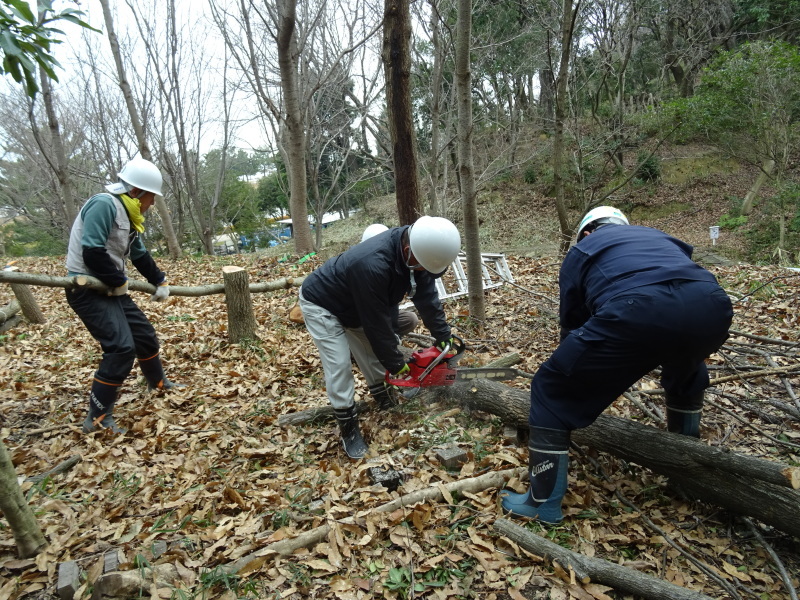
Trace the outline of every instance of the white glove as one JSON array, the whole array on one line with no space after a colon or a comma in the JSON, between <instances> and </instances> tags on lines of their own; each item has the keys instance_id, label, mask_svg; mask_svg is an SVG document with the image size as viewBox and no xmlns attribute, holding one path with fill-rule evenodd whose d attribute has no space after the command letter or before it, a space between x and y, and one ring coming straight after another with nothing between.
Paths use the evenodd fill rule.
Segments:
<instances>
[{"instance_id":1,"label":"white glove","mask_svg":"<svg viewBox=\"0 0 800 600\"><path fill-rule=\"evenodd\" d=\"M170 293L168 284L166 282L162 282L156 289L155 293L150 296L151 301L160 302L166 300L169 296Z\"/></svg>"},{"instance_id":2,"label":"white glove","mask_svg":"<svg viewBox=\"0 0 800 600\"><path fill-rule=\"evenodd\" d=\"M124 284L120 286L112 288L108 291L108 296L117 296L126 295L128 292L128 280Z\"/></svg>"}]
</instances>

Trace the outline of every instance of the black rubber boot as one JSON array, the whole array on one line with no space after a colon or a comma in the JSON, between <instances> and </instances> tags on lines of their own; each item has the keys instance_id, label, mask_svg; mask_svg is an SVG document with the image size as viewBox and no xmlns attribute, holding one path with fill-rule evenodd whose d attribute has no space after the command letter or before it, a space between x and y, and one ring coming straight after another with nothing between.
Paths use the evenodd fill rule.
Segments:
<instances>
[{"instance_id":1,"label":"black rubber boot","mask_svg":"<svg viewBox=\"0 0 800 600\"><path fill-rule=\"evenodd\" d=\"M341 440L345 451L350 458L355 459L360 459L364 457L368 450L368 446L363 439L358 424L358 419L355 413L355 406L353 405L345 409L333 409L339 426Z\"/></svg>"},{"instance_id":2,"label":"black rubber boot","mask_svg":"<svg viewBox=\"0 0 800 600\"><path fill-rule=\"evenodd\" d=\"M147 391L176 389L185 388L185 385L173 382L166 378L160 358L159 354L146 359L139 359L139 365L147 382Z\"/></svg>"},{"instance_id":3,"label":"black rubber boot","mask_svg":"<svg viewBox=\"0 0 800 600\"><path fill-rule=\"evenodd\" d=\"M101 380L95 376L90 393L89 402L89 412L83 424L82 429L83 433L90 433L104 429L108 429L115 434L125 434L127 430L118 426L113 416L113 411L117 396L119 384L108 383Z\"/></svg>"},{"instance_id":4,"label":"black rubber boot","mask_svg":"<svg viewBox=\"0 0 800 600\"><path fill-rule=\"evenodd\" d=\"M700 423L704 394L702 393L695 396L689 397L679 397L667 394L666 399L667 430L672 433L698 438L700 437Z\"/></svg>"},{"instance_id":5,"label":"black rubber boot","mask_svg":"<svg viewBox=\"0 0 800 600\"><path fill-rule=\"evenodd\" d=\"M387 411L398 406L398 402L393 388L387 386L385 382L380 382L368 388L371 395L376 402L379 410L383 411Z\"/></svg>"},{"instance_id":6,"label":"black rubber boot","mask_svg":"<svg viewBox=\"0 0 800 600\"><path fill-rule=\"evenodd\" d=\"M530 427L529 450L529 462L530 486L527 492L521 494L503 490L500 495L502 507L512 515L535 518L548 523L559 523L563 517L561 507L563 498L567 489L568 461L568 454L570 439L570 431L534 427Z\"/></svg>"}]
</instances>

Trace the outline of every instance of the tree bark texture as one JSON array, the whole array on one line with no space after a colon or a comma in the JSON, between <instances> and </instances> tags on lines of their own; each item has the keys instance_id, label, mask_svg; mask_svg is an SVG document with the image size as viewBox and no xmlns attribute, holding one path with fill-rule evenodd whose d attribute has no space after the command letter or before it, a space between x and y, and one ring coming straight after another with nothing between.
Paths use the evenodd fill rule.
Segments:
<instances>
[{"instance_id":1,"label":"tree bark texture","mask_svg":"<svg viewBox=\"0 0 800 600\"><path fill-rule=\"evenodd\" d=\"M459 0L456 33L455 73L458 103L458 141L459 177L462 205L467 262L468 300L470 315L476 322L480 331L485 320L485 299L483 289L483 279L478 216L474 175L474 165L472 147L473 117L470 60L472 16L472 0Z\"/></svg>"},{"instance_id":2,"label":"tree bark texture","mask_svg":"<svg viewBox=\"0 0 800 600\"><path fill-rule=\"evenodd\" d=\"M19 303L17 300L13 300L6 305L0 308L0 323L3 323L13 318L16 314L20 312L21 308Z\"/></svg>"},{"instance_id":3,"label":"tree bark texture","mask_svg":"<svg viewBox=\"0 0 800 600\"><path fill-rule=\"evenodd\" d=\"M561 54L555 92L555 115L553 149L553 164L554 174L555 200L562 238L560 246L561 255L565 254L569 247L571 236L571 228L568 220L565 203L563 168L564 158L564 124L567 113L567 96L569 68L575 21L580 0L576 2L574 9L572 0L563 0L561 38Z\"/></svg>"},{"instance_id":4,"label":"tree bark texture","mask_svg":"<svg viewBox=\"0 0 800 600\"><path fill-rule=\"evenodd\" d=\"M308 218L306 160L306 134L298 84L298 72L299 50L297 45L296 22L296 0L277 0L278 22L277 43L279 68L284 101L286 130L285 141L288 162L287 166L290 184L290 208L296 252L300 255L304 255L314 250Z\"/></svg>"},{"instance_id":5,"label":"tree bark texture","mask_svg":"<svg viewBox=\"0 0 800 600\"><path fill-rule=\"evenodd\" d=\"M793 488L798 480L798 468L771 461L743 455L710 446L699 440L670 433L616 417L601 415L591 426L571 432L573 441L614 455L669 477L672 483L690 496L722 507L735 513L753 517L782 531L800 537L800 491ZM452 386L430 388L435 399L459 402L467 407L496 415L509 424L527 428L530 405L529 393L500 383L486 380L475 380L469 383L458 382Z\"/></svg>"},{"instance_id":6,"label":"tree bark texture","mask_svg":"<svg viewBox=\"0 0 800 600\"><path fill-rule=\"evenodd\" d=\"M411 62L410 44L411 34L410 0L385 0L382 56L386 82L386 93L389 127L392 142L396 200L400 225L412 224L421 214L420 195L417 169L416 138L413 125L410 88Z\"/></svg>"},{"instance_id":7,"label":"tree bark texture","mask_svg":"<svg viewBox=\"0 0 800 600\"><path fill-rule=\"evenodd\" d=\"M29 322L38 324L45 323L46 319L39 306L32 292L28 286L23 284L11 284L10 286L19 304L23 314Z\"/></svg>"},{"instance_id":8,"label":"tree bark texture","mask_svg":"<svg viewBox=\"0 0 800 600\"><path fill-rule=\"evenodd\" d=\"M66 233L68 234L78 211L69 174L69 165L53 100L52 88L49 77L44 70L40 70L42 97L48 120L48 125L50 132L50 140L54 156L52 161L48 159L48 163L55 174L59 184L59 188L66 218ZM44 148L42 148L43 154L47 155Z\"/></svg>"},{"instance_id":9,"label":"tree bark texture","mask_svg":"<svg viewBox=\"0 0 800 600\"><path fill-rule=\"evenodd\" d=\"M441 125L443 75L444 53L445 55L443 38L440 34L441 26L441 16L438 9L438 0L428 0L431 7L430 25L433 60L433 66L430 83L431 89L431 103L430 107L431 121L431 143L429 161L430 187L428 191L430 215L446 217L444 200L440 202L438 193L440 182L440 167Z\"/></svg>"},{"instance_id":10,"label":"tree bark texture","mask_svg":"<svg viewBox=\"0 0 800 600\"><path fill-rule=\"evenodd\" d=\"M672 584L648 574L601 559L589 557L572 551L546 539L506 519L497 519L493 525L499 533L530 552L539 556L543 556L559 564L566 570L571 568L582 583L595 582L613 587L615 590L647 599L660 600L664 599L677 600L712 600L709 596Z\"/></svg>"},{"instance_id":11,"label":"tree bark texture","mask_svg":"<svg viewBox=\"0 0 800 600\"><path fill-rule=\"evenodd\" d=\"M7 521L13 533L17 546L18 553L21 558L27 558L35 556L47 543L36 520L32 510L25 500L24 496L17 482L17 475L4 443L0 439L0 510Z\"/></svg>"},{"instance_id":12,"label":"tree bark texture","mask_svg":"<svg viewBox=\"0 0 800 600\"><path fill-rule=\"evenodd\" d=\"M749 215L752 211L756 200L763 186L773 173L776 164L774 160L769 159L764 162L756 180L752 186L748 191L742 203L741 212L742 215Z\"/></svg>"},{"instance_id":13,"label":"tree bark texture","mask_svg":"<svg viewBox=\"0 0 800 600\"><path fill-rule=\"evenodd\" d=\"M225 294L228 317L228 334L230 343L240 343L246 340L257 340L256 329L256 322L254 317L252 300L249 288L249 279L247 271L240 267L232 266L227 266L222 269L225 288Z\"/></svg>"}]
</instances>

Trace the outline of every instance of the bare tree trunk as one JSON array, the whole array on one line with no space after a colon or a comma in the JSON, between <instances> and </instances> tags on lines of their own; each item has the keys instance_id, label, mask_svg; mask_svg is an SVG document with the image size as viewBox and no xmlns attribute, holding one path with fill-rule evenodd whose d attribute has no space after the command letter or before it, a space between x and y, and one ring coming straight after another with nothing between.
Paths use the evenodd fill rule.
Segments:
<instances>
[{"instance_id":1,"label":"bare tree trunk","mask_svg":"<svg viewBox=\"0 0 800 600\"><path fill-rule=\"evenodd\" d=\"M152 161L152 156L126 75L109 5L109 0L100 0L103 12L108 37L115 63L119 80L119 85L126 103L133 128L135 133L142 158ZM181 251L172 223L170 214L164 198L156 195L155 205L162 222L165 237L171 258L176 259L180 257Z\"/></svg>"},{"instance_id":2,"label":"bare tree trunk","mask_svg":"<svg viewBox=\"0 0 800 600\"><path fill-rule=\"evenodd\" d=\"M771 159L767 159L764 163L758 176L752 187L748 191L742 203L741 212L742 215L748 215L751 213L759 193L764 184L772 174L776 165L775 161Z\"/></svg>"},{"instance_id":3,"label":"bare tree trunk","mask_svg":"<svg viewBox=\"0 0 800 600\"><path fill-rule=\"evenodd\" d=\"M553 72L551 68L547 67L540 70L539 75L539 86L540 90L539 103L539 113L543 128L547 131L553 131L554 115L554 101L555 93Z\"/></svg>"},{"instance_id":4,"label":"bare tree trunk","mask_svg":"<svg viewBox=\"0 0 800 600\"><path fill-rule=\"evenodd\" d=\"M411 60L410 45L411 33L410 0L385 0L384 11L384 29L382 55L386 81L386 94L389 126L392 143L397 205L400 225L412 224L421 215L421 208L417 168L416 141L411 110L410 78L411 72Z\"/></svg>"},{"instance_id":5,"label":"bare tree trunk","mask_svg":"<svg viewBox=\"0 0 800 600\"><path fill-rule=\"evenodd\" d=\"M437 0L429 0L431 7L431 18L430 22L432 39L433 65L431 80L431 145L429 161L430 182L429 197L429 210L432 215L444 216L443 198L440 206L438 191L440 180L440 162L441 128L440 123L441 115L444 51L440 34L440 15L438 9Z\"/></svg>"},{"instance_id":6,"label":"bare tree trunk","mask_svg":"<svg viewBox=\"0 0 800 600\"><path fill-rule=\"evenodd\" d=\"M298 87L298 68L299 54L296 35L296 0L278 0L277 4L279 13L277 38L278 58L286 116L286 133L287 171L290 182L290 211L292 219L295 250L299 255L305 255L314 249L309 222L308 224L305 126Z\"/></svg>"},{"instance_id":7,"label":"bare tree trunk","mask_svg":"<svg viewBox=\"0 0 800 600\"><path fill-rule=\"evenodd\" d=\"M563 169L564 157L564 122L566 118L567 106L567 93L570 59L574 27L580 1L577 0L573 9L572 0L563 0L561 39L561 55L558 76L556 82L555 109L555 123L553 147L553 159L555 198L561 233L560 251L564 255L569 247L571 235L570 226L565 206Z\"/></svg>"},{"instance_id":8,"label":"bare tree trunk","mask_svg":"<svg viewBox=\"0 0 800 600\"><path fill-rule=\"evenodd\" d=\"M455 64L455 76L458 100L458 147L460 182L465 235L467 262L468 296L470 314L481 331L485 316L485 304L479 235L479 226L473 166L472 139L473 124L472 111L470 58L471 44L472 0L459 0L456 33Z\"/></svg>"},{"instance_id":9,"label":"bare tree trunk","mask_svg":"<svg viewBox=\"0 0 800 600\"><path fill-rule=\"evenodd\" d=\"M65 231L68 233L77 214L77 208L69 175L69 165L64 147L59 123L53 102L52 89L49 76L44 71L40 71L40 77L42 96L47 116L54 161L47 159L57 178L62 202L67 221Z\"/></svg>"},{"instance_id":10,"label":"bare tree trunk","mask_svg":"<svg viewBox=\"0 0 800 600\"><path fill-rule=\"evenodd\" d=\"M17 546L18 553L21 558L29 558L39 553L47 544L32 510L25 500L17 481L17 476L12 462L4 444L0 439L0 510L5 517L13 533Z\"/></svg>"}]
</instances>

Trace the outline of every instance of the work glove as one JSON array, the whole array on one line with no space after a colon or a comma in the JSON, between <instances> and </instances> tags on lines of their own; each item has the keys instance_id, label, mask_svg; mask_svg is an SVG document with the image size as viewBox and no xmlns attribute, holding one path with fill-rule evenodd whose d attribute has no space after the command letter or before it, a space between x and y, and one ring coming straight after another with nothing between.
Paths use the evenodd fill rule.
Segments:
<instances>
[{"instance_id":1,"label":"work glove","mask_svg":"<svg viewBox=\"0 0 800 600\"><path fill-rule=\"evenodd\" d=\"M126 280L124 284L120 286L112 288L108 291L107 296L120 296L128 294L128 281Z\"/></svg>"},{"instance_id":2,"label":"work glove","mask_svg":"<svg viewBox=\"0 0 800 600\"><path fill-rule=\"evenodd\" d=\"M168 284L164 281L156 287L155 293L151 295L150 299L151 301L160 302L166 300L169 296L170 293Z\"/></svg>"},{"instance_id":3,"label":"work glove","mask_svg":"<svg viewBox=\"0 0 800 600\"><path fill-rule=\"evenodd\" d=\"M408 364L404 364L402 368L392 375L393 380L394 379L399 379L405 377L410 372L410 368Z\"/></svg>"},{"instance_id":4,"label":"work glove","mask_svg":"<svg viewBox=\"0 0 800 600\"><path fill-rule=\"evenodd\" d=\"M449 344L450 348L454 348L455 342L454 337L440 339L435 342L435 346L442 351L445 347L445 346Z\"/></svg>"}]
</instances>

